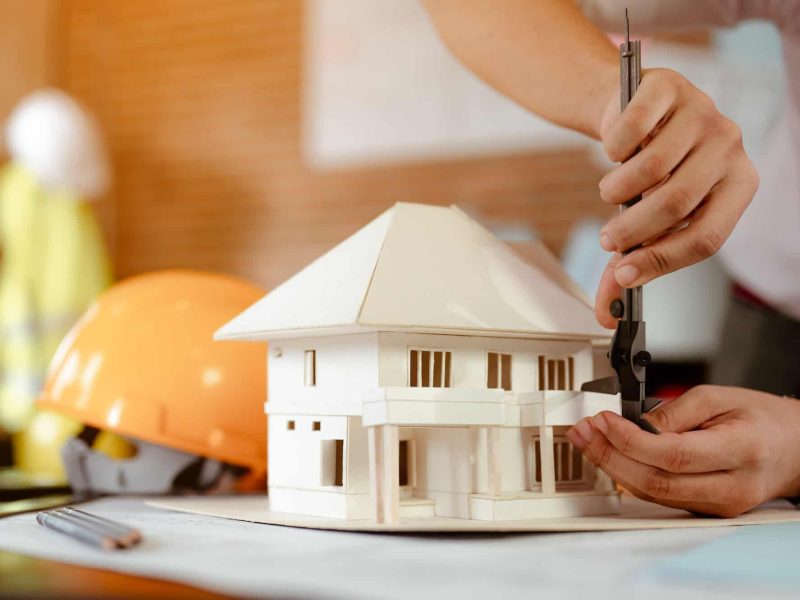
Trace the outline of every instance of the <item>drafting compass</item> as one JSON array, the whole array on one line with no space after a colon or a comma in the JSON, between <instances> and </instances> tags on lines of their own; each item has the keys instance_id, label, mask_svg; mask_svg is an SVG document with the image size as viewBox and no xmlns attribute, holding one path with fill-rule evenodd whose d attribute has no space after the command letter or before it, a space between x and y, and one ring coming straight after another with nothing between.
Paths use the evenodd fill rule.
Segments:
<instances>
[{"instance_id":1,"label":"drafting compass","mask_svg":"<svg viewBox=\"0 0 800 600\"><path fill-rule=\"evenodd\" d=\"M659 432L641 416L657 405L659 400L647 398L645 394L646 370L651 361L651 356L645 345L645 323L642 319L642 286L623 289L622 298L613 301L610 308L611 314L619 320L608 355L617 375L588 382L582 386L582 390L621 395L622 416L638 425L643 429L655 433ZM626 108L637 89L641 78L641 53L639 40L630 41L627 8L625 14L625 40L620 46L621 84L621 111ZM624 203L619 209L623 211L640 201L642 197L639 195ZM640 247L636 246L625 251L626 255Z\"/></svg>"}]
</instances>

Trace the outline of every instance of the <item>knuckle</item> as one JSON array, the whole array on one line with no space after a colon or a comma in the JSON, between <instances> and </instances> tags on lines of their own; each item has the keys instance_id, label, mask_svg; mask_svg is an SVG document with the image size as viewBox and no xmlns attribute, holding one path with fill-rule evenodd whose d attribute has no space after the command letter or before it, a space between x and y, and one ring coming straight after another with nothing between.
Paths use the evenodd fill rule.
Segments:
<instances>
[{"instance_id":1,"label":"knuckle","mask_svg":"<svg viewBox=\"0 0 800 600\"><path fill-rule=\"evenodd\" d=\"M650 110L648 106L636 104L630 104L625 110L623 114L623 123L626 128L639 139L644 138L649 132L648 123Z\"/></svg>"},{"instance_id":2,"label":"knuckle","mask_svg":"<svg viewBox=\"0 0 800 600\"><path fill-rule=\"evenodd\" d=\"M619 217L612 226L608 228L607 233L615 244L617 248L626 249L633 245L633 232L625 220Z\"/></svg>"},{"instance_id":3,"label":"knuckle","mask_svg":"<svg viewBox=\"0 0 800 600\"><path fill-rule=\"evenodd\" d=\"M671 431L671 426L674 421L673 410L669 404L666 404L648 413L647 414L647 418L655 427L661 431Z\"/></svg>"},{"instance_id":4,"label":"knuckle","mask_svg":"<svg viewBox=\"0 0 800 600\"><path fill-rule=\"evenodd\" d=\"M632 434L630 431L626 431L622 432L619 432L618 438L619 440L619 445L618 449L622 454L629 455L634 447L634 442Z\"/></svg>"},{"instance_id":5,"label":"knuckle","mask_svg":"<svg viewBox=\"0 0 800 600\"><path fill-rule=\"evenodd\" d=\"M640 175L645 179L654 182L661 181L668 173L666 169L666 165L663 157L659 153L653 152L643 159L640 169Z\"/></svg>"},{"instance_id":6,"label":"knuckle","mask_svg":"<svg viewBox=\"0 0 800 600\"><path fill-rule=\"evenodd\" d=\"M768 460L769 452L767 445L764 441L759 439L752 442L748 445L744 456L743 467L754 469L761 466Z\"/></svg>"},{"instance_id":7,"label":"knuckle","mask_svg":"<svg viewBox=\"0 0 800 600\"><path fill-rule=\"evenodd\" d=\"M644 81L647 82L649 77L653 77L653 83L666 92L671 92L676 95L684 86L687 80L680 74L672 69L649 69L644 78Z\"/></svg>"},{"instance_id":8,"label":"knuckle","mask_svg":"<svg viewBox=\"0 0 800 600\"><path fill-rule=\"evenodd\" d=\"M742 131L737 123L718 112L717 113L715 108L714 114L709 117L710 120L714 127L725 139L734 144L742 142Z\"/></svg>"},{"instance_id":9,"label":"knuckle","mask_svg":"<svg viewBox=\"0 0 800 600\"><path fill-rule=\"evenodd\" d=\"M603 149L608 158L613 162L622 162L627 158L614 138L610 138L603 141Z\"/></svg>"},{"instance_id":10,"label":"knuckle","mask_svg":"<svg viewBox=\"0 0 800 600\"><path fill-rule=\"evenodd\" d=\"M743 508L742 512L746 512L762 503L764 499L764 495L759 485L752 485L750 486L746 486L741 499L741 504Z\"/></svg>"},{"instance_id":11,"label":"knuckle","mask_svg":"<svg viewBox=\"0 0 800 600\"><path fill-rule=\"evenodd\" d=\"M695 105L699 113L701 124L708 129L716 129L720 124L720 118L724 118L718 110L714 101L710 96L695 88L697 92L695 100Z\"/></svg>"},{"instance_id":12,"label":"knuckle","mask_svg":"<svg viewBox=\"0 0 800 600\"><path fill-rule=\"evenodd\" d=\"M760 498L756 493L749 491L744 491L733 500L722 505L719 511L719 516L726 518L735 518L749 511L760 504Z\"/></svg>"},{"instance_id":13,"label":"knuckle","mask_svg":"<svg viewBox=\"0 0 800 600\"><path fill-rule=\"evenodd\" d=\"M694 396L704 399L711 398L716 396L718 392L718 387L710 384L702 384L693 388Z\"/></svg>"},{"instance_id":14,"label":"knuckle","mask_svg":"<svg viewBox=\"0 0 800 600\"><path fill-rule=\"evenodd\" d=\"M679 473L686 472L693 463L693 456L689 450L676 439L666 448L664 456L664 465L667 470L672 472Z\"/></svg>"},{"instance_id":15,"label":"knuckle","mask_svg":"<svg viewBox=\"0 0 800 600\"><path fill-rule=\"evenodd\" d=\"M614 451L613 447L609 444L604 442L598 454L598 460L597 464L602 470L609 465Z\"/></svg>"},{"instance_id":16,"label":"knuckle","mask_svg":"<svg viewBox=\"0 0 800 600\"><path fill-rule=\"evenodd\" d=\"M690 212L692 205L692 196L685 188L676 186L666 195L663 201L663 210L671 219L676 220L682 219Z\"/></svg>"},{"instance_id":17,"label":"knuckle","mask_svg":"<svg viewBox=\"0 0 800 600\"><path fill-rule=\"evenodd\" d=\"M651 502L655 501L655 498L642 491L632 487L628 487L630 488L625 488L636 497L647 502Z\"/></svg>"},{"instance_id":18,"label":"knuckle","mask_svg":"<svg viewBox=\"0 0 800 600\"><path fill-rule=\"evenodd\" d=\"M751 199L759 187L760 183L760 177L757 170L750 160L748 158L745 170L745 181L749 183L751 191ZM749 205L749 199L748 202Z\"/></svg>"},{"instance_id":19,"label":"knuckle","mask_svg":"<svg viewBox=\"0 0 800 600\"><path fill-rule=\"evenodd\" d=\"M642 479L641 488L644 493L654 498L663 498L668 496L670 492L671 484L669 479L655 470L649 469L644 475Z\"/></svg>"},{"instance_id":20,"label":"knuckle","mask_svg":"<svg viewBox=\"0 0 800 600\"><path fill-rule=\"evenodd\" d=\"M694 255L703 259L711 257L719 251L724 241L723 237L719 232L714 229L706 229L694 236L691 243L691 249Z\"/></svg>"},{"instance_id":21,"label":"knuckle","mask_svg":"<svg viewBox=\"0 0 800 600\"><path fill-rule=\"evenodd\" d=\"M645 261L649 271L655 274L662 274L670 272L672 270L673 260L663 248L651 247L646 249L645 257Z\"/></svg>"}]
</instances>

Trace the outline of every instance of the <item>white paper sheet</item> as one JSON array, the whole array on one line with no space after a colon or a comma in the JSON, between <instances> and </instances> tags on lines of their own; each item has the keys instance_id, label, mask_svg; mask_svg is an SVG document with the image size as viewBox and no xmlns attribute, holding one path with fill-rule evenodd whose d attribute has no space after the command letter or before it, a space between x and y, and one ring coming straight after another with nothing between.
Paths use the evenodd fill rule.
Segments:
<instances>
[{"instance_id":1,"label":"white paper sheet","mask_svg":"<svg viewBox=\"0 0 800 600\"><path fill-rule=\"evenodd\" d=\"M434 517L402 519L397 523L376 523L371 520L348 520L269 511L269 501L266 495L242 496L206 496L161 498L147 502L151 506L206 516L219 517L256 523L341 531L397 533L459 533L562 532L731 527L796 521L800 523L800 512L787 502L782 501L763 506L735 519L725 519L695 516L683 510L669 508L640 500L628 494L623 494L621 500L621 513L614 515L567 517L512 521L486 521L441 517Z\"/></svg>"},{"instance_id":2,"label":"white paper sheet","mask_svg":"<svg viewBox=\"0 0 800 600\"><path fill-rule=\"evenodd\" d=\"M87 510L140 527L146 540L133 550L106 553L85 546L36 525L33 514L0 519L0 549L67 562L182 582L233 595L276 598L281 597L421 600L451 598L526 598L602 598L645 597L651 600L697 598L712 599L730 597L724 585L710 590L654 582L640 575L661 560L730 532L728 528L711 529L551 534L465 534L387 535L325 531L255 524L148 508L141 499L103 499L83 506ZM758 596L769 597L769 590L762 589Z\"/></svg>"}]
</instances>

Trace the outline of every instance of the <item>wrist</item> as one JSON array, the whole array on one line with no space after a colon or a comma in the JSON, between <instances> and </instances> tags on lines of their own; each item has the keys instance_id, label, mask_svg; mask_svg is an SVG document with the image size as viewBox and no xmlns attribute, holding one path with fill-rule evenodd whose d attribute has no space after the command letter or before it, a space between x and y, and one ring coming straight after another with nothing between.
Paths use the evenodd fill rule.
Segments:
<instances>
[{"instance_id":1,"label":"wrist","mask_svg":"<svg viewBox=\"0 0 800 600\"><path fill-rule=\"evenodd\" d=\"M604 65L601 69L594 88L589 92L589 102L585 103L588 108L585 118L586 124L585 129L587 133L596 139L601 140L604 127L611 116L619 112L619 96L620 92L619 71L617 66Z\"/></svg>"},{"instance_id":2,"label":"wrist","mask_svg":"<svg viewBox=\"0 0 800 600\"><path fill-rule=\"evenodd\" d=\"M789 464L788 476L781 490L780 496L788 499L795 504L800 504L800 445L797 444L796 432L800 430L800 401L785 396L780 399L786 403L787 411L784 415L786 424L788 424L787 431L788 435L786 440L789 446L786 450L787 455L795 458Z\"/></svg>"}]
</instances>

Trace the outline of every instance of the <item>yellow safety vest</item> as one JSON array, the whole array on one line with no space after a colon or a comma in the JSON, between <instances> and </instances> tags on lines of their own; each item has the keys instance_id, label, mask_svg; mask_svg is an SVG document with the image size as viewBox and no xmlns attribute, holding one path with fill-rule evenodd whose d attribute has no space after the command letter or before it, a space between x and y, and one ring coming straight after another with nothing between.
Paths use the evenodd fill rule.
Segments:
<instances>
[{"instance_id":1,"label":"yellow safety vest","mask_svg":"<svg viewBox=\"0 0 800 600\"><path fill-rule=\"evenodd\" d=\"M20 431L28 425L33 415L33 404L40 391L47 367L61 339L94 299L111 281L111 270L99 227L88 204L69 194L44 190L29 171L13 163L0 171L0 333L0 426L8 432Z\"/></svg>"}]
</instances>

